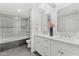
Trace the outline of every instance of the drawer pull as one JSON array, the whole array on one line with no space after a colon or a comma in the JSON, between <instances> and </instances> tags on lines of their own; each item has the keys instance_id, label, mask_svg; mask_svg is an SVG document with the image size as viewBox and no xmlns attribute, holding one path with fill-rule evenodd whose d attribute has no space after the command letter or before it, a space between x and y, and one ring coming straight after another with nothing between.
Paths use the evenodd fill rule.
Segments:
<instances>
[{"instance_id":1,"label":"drawer pull","mask_svg":"<svg viewBox=\"0 0 79 59\"><path fill-rule=\"evenodd\" d=\"M64 52L58 51L58 53L64 54Z\"/></svg>"},{"instance_id":2,"label":"drawer pull","mask_svg":"<svg viewBox=\"0 0 79 59\"><path fill-rule=\"evenodd\" d=\"M61 53L61 51L57 51L60 53Z\"/></svg>"},{"instance_id":3,"label":"drawer pull","mask_svg":"<svg viewBox=\"0 0 79 59\"><path fill-rule=\"evenodd\" d=\"M64 54L64 52L61 52L61 54Z\"/></svg>"}]
</instances>

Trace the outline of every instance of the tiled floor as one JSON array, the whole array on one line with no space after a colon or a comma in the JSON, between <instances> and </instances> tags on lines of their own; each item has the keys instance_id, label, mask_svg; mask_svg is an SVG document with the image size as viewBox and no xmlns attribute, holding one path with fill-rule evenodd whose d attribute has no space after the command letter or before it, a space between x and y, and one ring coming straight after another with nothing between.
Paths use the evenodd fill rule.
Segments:
<instances>
[{"instance_id":1,"label":"tiled floor","mask_svg":"<svg viewBox=\"0 0 79 59\"><path fill-rule=\"evenodd\" d=\"M23 46L18 46L20 47L13 48L6 50L0 52L0 56L38 56L40 55L36 53L32 53L31 54L30 49L27 48L27 45L21 45Z\"/></svg>"}]
</instances>

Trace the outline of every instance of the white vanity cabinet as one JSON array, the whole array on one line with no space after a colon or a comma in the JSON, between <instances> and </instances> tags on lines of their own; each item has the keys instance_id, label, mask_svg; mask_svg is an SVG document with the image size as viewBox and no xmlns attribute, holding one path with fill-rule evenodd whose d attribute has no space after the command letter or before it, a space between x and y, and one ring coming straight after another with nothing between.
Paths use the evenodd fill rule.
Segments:
<instances>
[{"instance_id":1,"label":"white vanity cabinet","mask_svg":"<svg viewBox=\"0 0 79 59\"><path fill-rule=\"evenodd\" d=\"M35 36L34 40L35 38L34 43L34 48L39 54L44 55L44 51L43 53L44 50L44 46L43 48L44 43L43 45L43 40L40 38L36 36Z\"/></svg>"},{"instance_id":2,"label":"white vanity cabinet","mask_svg":"<svg viewBox=\"0 0 79 59\"><path fill-rule=\"evenodd\" d=\"M79 56L79 46L74 44L63 41L56 39L58 40L48 37L44 37L40 35L35 35L34 38L34 47L35 51L37 51L40 55L45 56ZM64 40L63 38L62 40Z\"/></svg>"},{"instance_id":3,"label":"white vanity cabinet","mask_svg":"<svg viewBox=\"0 0 79 59\"><path fill-rule=\"evenodd\" d=\"M34 40L35 38L34 43L34 47L36 51L40 54L44 56L50 56L50 40L47 39L39 36L35 36Z\"/></svg>"},{"instance_id":4,"label":"white vanity cabinet","mask_svg":"<svg viewBox=\"0 0 79 59\"><path fill-rule=\"evenodd\" d=\"M46 38L43 38L44 42L43 41L44 45L44 52L45 56L50 56L50 40Z\"/></svg>"},{"instance_id":5,"label":"white vanity cabinet","mask_svg":"<svg viewBox=\"0 0 79 59\"><path fill-rule=\"evenodd\" d=\"M51 43L51 55L54 56L78 56L79 54L79 47L75 45L63 42L54 40L52 40Z\"/></svg>"}]
</instances>

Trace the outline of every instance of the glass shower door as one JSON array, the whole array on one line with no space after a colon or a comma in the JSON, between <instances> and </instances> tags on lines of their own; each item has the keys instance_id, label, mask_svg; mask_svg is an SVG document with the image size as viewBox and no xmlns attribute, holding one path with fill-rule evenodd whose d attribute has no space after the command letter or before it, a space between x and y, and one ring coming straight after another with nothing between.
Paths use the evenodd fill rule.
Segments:
<instances>
[{"instance_id":1,"label":"glass shower door","mask_svg":"<svg viewBox=\"0 0 79 59\"><path fill-rule=\"evenodd\" d=\"M6 40L10 39L10 40L14 38L18 38L17 39L20 37L24 37L23 40L26 36L26 38L29 38L29 26L30 22L29 24L29 19L25 18L27 19L16 17L18 18L10 16L0 15L0 40Z\"/></svg>"}]
</instances>

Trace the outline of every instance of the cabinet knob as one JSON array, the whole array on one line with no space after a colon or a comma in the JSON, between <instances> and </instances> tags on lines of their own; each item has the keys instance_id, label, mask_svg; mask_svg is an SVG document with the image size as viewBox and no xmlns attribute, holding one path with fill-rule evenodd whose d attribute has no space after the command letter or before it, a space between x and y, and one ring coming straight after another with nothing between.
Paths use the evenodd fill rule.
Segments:
<instances>
[{"instance_id":1,"label":"cabinet knob","mask_svg":"<svg viewBox=\"0 0 79 59\"><path fill-rule=\"evenodd\" d=\"M48 49L48 47L44 47L47 49Z\"/></svg>"}]
</instances>

